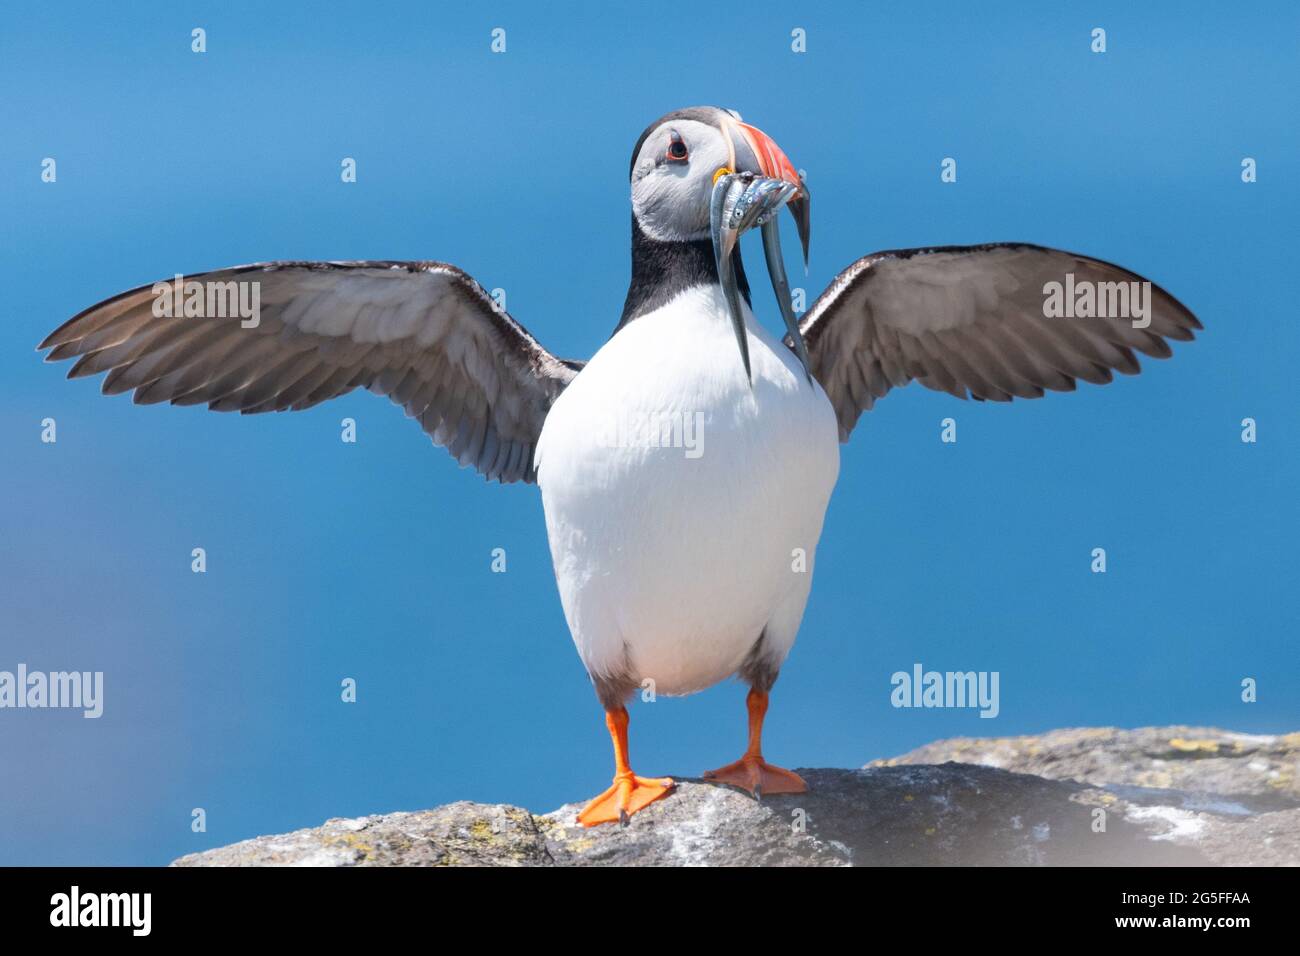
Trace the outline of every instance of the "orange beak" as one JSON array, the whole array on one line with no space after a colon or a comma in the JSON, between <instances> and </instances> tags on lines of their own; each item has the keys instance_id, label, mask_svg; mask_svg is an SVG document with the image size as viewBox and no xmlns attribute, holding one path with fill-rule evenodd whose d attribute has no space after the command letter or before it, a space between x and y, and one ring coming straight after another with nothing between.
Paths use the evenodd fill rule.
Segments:
<instances>
[{"instance_id":1,"label":"orange beak","mask_svg":"<svg viewBox=\"0 0 1300 956\"><path fill-rule=\"evenodd\" d=\"M805 267L807 270L810 236L810 195L802 178L784 152L771 137L752 125L736 120L735 124L756 158L764 176L785 181L799 187L800 192L797 197L788 201L787 205L795 219L800 237Z\"/></svg>"},{"instance_id":2,"label":"orange beak","mask_svg":"<svg viewBox=\"0 0 1300 956\"><path fill-rule=\"evenodd\" d=\"M803 183L798 173L786 155L768 135L755 127L737 120L738 126L758 160L762 174L770 178L777 178L802 187Z\"/></svg>"}]
</instances>

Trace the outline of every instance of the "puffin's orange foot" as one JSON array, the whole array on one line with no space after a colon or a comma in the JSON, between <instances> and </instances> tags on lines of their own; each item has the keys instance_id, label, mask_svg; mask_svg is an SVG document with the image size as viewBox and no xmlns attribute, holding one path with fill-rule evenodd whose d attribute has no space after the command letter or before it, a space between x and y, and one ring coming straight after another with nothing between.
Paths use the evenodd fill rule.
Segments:
<instances>
[{"instance_id":1,"label":"puffin's orange foot","mask_svg":"<svg viewBox=\"0 0 1300 956\"><path fill-rule=\"evenodd\" d=\"M629 772L617 775L612 786L594 799L579 813L577 819L585 828L604 823L619 823L626 826L631 815L671 792L676 785L671 778L644 778Z\"/></svg>"},{"instance_id":2,"label":"puffin's orange foot","mask_svg":"<svg viewBox=\"0 0 1300 956\"><path fill-rule=\"evenodd\" d=\"M758 755L746 755L736 762L704 774L704 779L732 785L748 791L758 799L765 794L785 794L806 792L808 788L804 780L794 772L768 764Z\"/></svg>"}]
</instances>

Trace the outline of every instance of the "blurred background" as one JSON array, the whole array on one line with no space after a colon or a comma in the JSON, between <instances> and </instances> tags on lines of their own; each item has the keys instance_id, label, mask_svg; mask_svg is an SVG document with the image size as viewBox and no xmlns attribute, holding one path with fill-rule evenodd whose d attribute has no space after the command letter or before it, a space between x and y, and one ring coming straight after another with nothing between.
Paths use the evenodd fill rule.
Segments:
<instances>
[{"instance_id":1,"label":"blurred background","mask_svg":"<svg viewBox=\"0 0 1300 956\"><path fill-rule=\"evenodd\" d=\"M810 300L849 262L876 249L1014 239L1062 247L1123 264L1168 288L1204 321L1206 332L1136 378L1010 406L961 402L916 386L893 393L862 420L844 452L801 636L777 686L764 740L769 759L787 766L854 766L944 737L1025 734L1062 726L1190 723L1263 733L1300 730L1297 612L1296 230L1299 145L1294 5L1097 4L1086 14L1037 5L749 3L712 8L396 2L385 6L237 3L11 6L0 25L0 252L0 669L104 671L104 712L0 710L0 864L163 864L184 853L343 817L478 799L546 811L607 787L612 765L601 714L570 640L555 589L536 488L490 485L458 467L387 401L362 392L297 415L240 417L98 397L100 379L64 382L67 365L43 365L34 345L72 314L118 291L175 274L264 259L444 259L507 293L509 310L557 355L588 358L615 328L628 278L627 161L642 127L671 108L706 103L733 107L777 140L806 175L815 201L811 276L789 267ZM736 758L744 741L743 686L730 683L693 697L632 706L633 760L640 773L691 776ZM1000 672L1000 714L892 708L890 674L924 668ZM958 443L939 442L941 418L957 418ZM771 296L759 290L759 316L779 328ZM357 444L339 441L341 418L357 419ZM357 159L357 183L339 182L342 158ZM958 182L940 183L943 158L958 160ZM490 573L492 549L507 550L508 573ZM192 548L207 549L207 573L190 572ZM1089 572L1095 547L1107 549L1107 574ZM1258 182L1241 182L1242 158L1257 160ZM57 444L40 442L44 418L57 420ZM1240 441L1245 417L1258 421L1258 443ZM1258 681L1258 702L1241 702L1242 679ZM357 703L340 701L342 679L357 680ZM192 28L206 29L207 53L191 52ZM43 158L57 160L57 183L41 182ZM207 832L191 832L192 809L206 810ZM1091 52L1093 28L1106 29L1106 53ZM806 53L791 51L793 29L806 30ZM489 48L496 27L506 30L506 53Z\"/></svg>"}]
</instances>

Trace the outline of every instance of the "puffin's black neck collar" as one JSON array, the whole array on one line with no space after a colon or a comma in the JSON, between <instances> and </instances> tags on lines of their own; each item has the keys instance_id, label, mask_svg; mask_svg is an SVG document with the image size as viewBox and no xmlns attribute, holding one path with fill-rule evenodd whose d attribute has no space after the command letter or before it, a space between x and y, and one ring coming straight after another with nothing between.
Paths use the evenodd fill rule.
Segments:
<instances>
[{"instance_id":1,"label":"puffin's black neck collar","mask_svg":"<svg viewBox=\"0 0 1300 956\"><path fill-rule=\"evenodd\" d=\"M684 290L701 285L717 285L719 281L712 243L706 239L691 241L659 241L646 235L633 214L632 221L632 273L624 309L615 333L635 319L663 306ZM750 303L750 292L737 245L732 257L738 288L746 303Z\"/></svg>"}]
</instances>

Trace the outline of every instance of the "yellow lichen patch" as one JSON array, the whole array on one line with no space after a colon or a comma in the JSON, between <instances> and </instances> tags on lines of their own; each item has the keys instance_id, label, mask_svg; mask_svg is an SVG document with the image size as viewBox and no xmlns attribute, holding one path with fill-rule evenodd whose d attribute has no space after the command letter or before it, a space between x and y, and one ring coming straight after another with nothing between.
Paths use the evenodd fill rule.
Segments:
<instances>
[{"instance_id":1,"label":"yellow lichen patch","mask_svg":"<svg viewBox=\"0 0 1300 956\"><path fill-rule=\"evenodd\" d=\"M903 797L905 802L912 802L914 799L913 795L908 794Z\"/></svg>"},{"instance_id":2,"label":"yellow lichen patch","mask_svg":"<svg viewBox=\"0 0 1300 956\"><path fill-rule=\"evenodd\" d=\"M1169 740L1170 746L1177 750L1185 752L1200 752L1217 753L1221 744L1217 741L1205 739L1197 740L1191 740L1179 737Z\"/></svg>"},{"instance_id":3,"label":"yellow lichen patch","mask_svg":"<svg viewBox=\"0 0 1300 956\"><path fill-rule=\"evenodd\" d=\"M1266 782L1269 787L1276 789L1290 789L1294 787L1295 783L1295 773L1289 768L1284 766L1277 769L1276 775L1270 775Z\"/></svg>"},{"instance_id":4,"label":"yellow lichen patch","mask_svg":"<svg viewBox=\"0 0 1300 956\"><path fill-rule=\"evenodd\" d=\"M374 851L373 846L361 840L356 834L346 833L336 835L324 841L327 845L332 846L344 845L360 853L363 859L370 856Z\"/></svg>"},{"instance_id":5,"label":"yellow lichen patch","mask_svg":"<svg viewBox=\"0 0 1300 956\"><path fill-rule=\"evenodd\" d=\"M1170 789L1173 785L1173 777L1168 771L1158 770L1140 772L1135 779L1136 785L1159 789Z\"/></svg>"},{"instance_id":6,"label":"yellow lichen patch","mask_svg":"<svg viewBox=\"0 0 1300 956\"><path fill-rule=\"evenodd\" d=\"M926 836L934 836L938 830L935 827L929 827L924 830Z\"/></svg>"},{"instance_id":7,"label":"yellow lichen patch","mask_svg":"<svg viewBox=\"0 0 1300 956\"><path fill-rule=\"evenodd\" d=\"M491 841L496 838L491 825L488 821L480 819L475 821L469 829L472 838L485 841Z\"/></svg>"}]
</instances>

